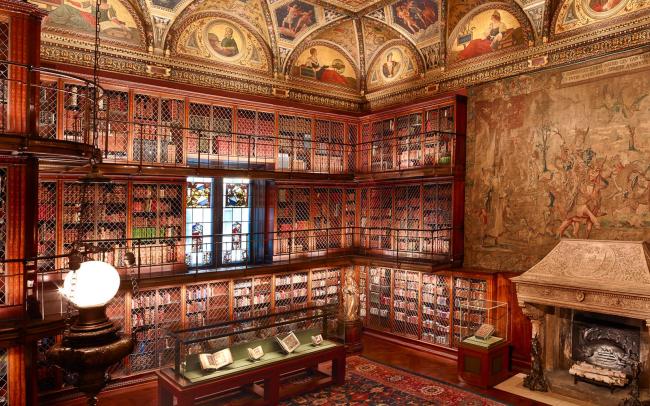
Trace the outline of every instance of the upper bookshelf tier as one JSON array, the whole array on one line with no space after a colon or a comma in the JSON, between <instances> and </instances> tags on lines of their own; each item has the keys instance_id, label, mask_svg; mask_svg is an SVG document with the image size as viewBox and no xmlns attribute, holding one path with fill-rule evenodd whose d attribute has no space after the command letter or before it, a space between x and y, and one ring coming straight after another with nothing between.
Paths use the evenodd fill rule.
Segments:
<instances>
[{"instance_id":1,"label":"upper bookshelf tier","mask_svg":"<svg viewBox=\"0 0 650 406\"><path fill-rule=\"evenodd\" d=\"M243 103L239 100L213 101L191 97L180 93L156 93L135 88L110 89L107 85L97 105L98 130L97 143L102 159L102 170L109 174L127 173L137 167L145 174L169 173L171 167L178 176L227 170L249 172L251 177L277 178L326 174L332 179L343 180L396 172L413 172L415 176L449 175L464 165L465 102L463 97L449 97L405 110L396 110L362 118L275 106ZM80 101L88 99L89 88L81 83L51 80L43 74L41 80L39 130L47 139L65 141L82 135L85 127L78 125L78 116L85 111ZM66 97L56 97L61 92Z\"/></svg>"}]
</instances>

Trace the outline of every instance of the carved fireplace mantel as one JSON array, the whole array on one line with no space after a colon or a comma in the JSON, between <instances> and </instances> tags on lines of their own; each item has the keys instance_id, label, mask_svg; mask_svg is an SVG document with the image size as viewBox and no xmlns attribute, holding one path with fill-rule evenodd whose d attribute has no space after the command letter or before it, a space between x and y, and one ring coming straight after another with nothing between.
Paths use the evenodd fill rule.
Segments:
<instances>
[{"instance_id":1,"label":"carved fireplace mantel","mask_svg":"<svg viewBox=\"0 0 650 406\"><path fill-rule=\"evenodd\" d=\"M644 371L639 378L639 387L643 389L641 395L644 400L650 399L650 273L650 244L646 242L607 241L562 239L542 260L526 272L511 279L516 287L518 304L531 321L534 340L541 347L532 363L539 367L530 373L540 381L548 381L548 390L578 399L587 400L600 405L619 405L630 392L626 385L630 377L622 378L617 387L624 386L623 390L614 391L595 387L593 382L577 384L576 376L596 376L591 372L603 370L603 382L614 382L621 369L628 373L629 368L620 368L620 362L641 361ZM621 333L615 337L628 337L630 342L637 340L633 351L626 351L628 341L615 339L614 333ZM606 362L610 358L617 360L616 369ZM586 325L586 329L579 330L579 323ZM587 337L586 331L596 338ZM585 359L595 365L583 363ZM586 369L577 371L581 365Z\"/></svg>"},{"instance_id":2,"label":"carved fireplace mantel","mask_svg":"<svg viewBox=\"0 0 650 406\"><path fill-rule=\"evenodd\" d=\"M607 241L562 239L542 260L525 273L512 279L516 286L519 305L523 308L526 304L545 305L627 317L644 320L650 324L650 244L646 242Z\"/></svg>"}]
</instances>

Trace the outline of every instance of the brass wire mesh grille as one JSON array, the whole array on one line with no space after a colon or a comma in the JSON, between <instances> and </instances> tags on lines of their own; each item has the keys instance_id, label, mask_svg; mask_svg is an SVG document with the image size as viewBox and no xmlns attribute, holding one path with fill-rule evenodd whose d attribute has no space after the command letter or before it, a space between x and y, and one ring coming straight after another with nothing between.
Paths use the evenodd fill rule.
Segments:
<instances>
[{"instance_id":1,"label":"brass wire mesh grille","mask_svg":"<svg viewBox=\"0 0 650 406\"><path fill-rule=\"evenodd\" d=\"M58 115L58 87L57 82L41 81L40 83L39 96L39 107L38 122L37 124L39 137L50 139L57 139Z\"/></svg>"},{"instance_id":2,"label":"brass wire mesh grille","mask_svg":"<svg viewBox=\"0 0 650 406\"><path fill-rule=\"evenodd\" d=\"M9 406L10 400L8 396L8 383L9 379L8 372L8 358L7 349L4 348L0 348L0 406Z\"/></svg>"}]
</instances>

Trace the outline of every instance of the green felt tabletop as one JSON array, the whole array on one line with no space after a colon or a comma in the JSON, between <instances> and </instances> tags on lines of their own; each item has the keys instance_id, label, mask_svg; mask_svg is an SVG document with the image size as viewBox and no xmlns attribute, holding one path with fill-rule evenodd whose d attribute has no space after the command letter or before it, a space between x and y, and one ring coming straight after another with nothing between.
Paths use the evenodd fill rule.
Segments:
<instances>
[{"instance_id":1,"label":"green felt tabletop","mask_svg":"<svg viewBox=\"0 0 650 406\"><path fill-rule=\"evenodd\" d=\"M325 339L318 347L311 344L311 336L321 334L321 331L317 329L311 329L297 332L294 332L301 344L299 347L289 354L285 354L280 346L277 342L274 337L267 338L234 345L230 348L233 359L233 363L223 367L216 371L205 371L201 369L197 354L189 355L186 359L184 377L193 383L196 383L237 373L250 369L254 369L288 359L298 357L308 353L312 353L337 346L339 344ZM254 361L249 360L248 348L253 348L261 345L264 353L260 360Z\"/></svg>"}]
</instances>

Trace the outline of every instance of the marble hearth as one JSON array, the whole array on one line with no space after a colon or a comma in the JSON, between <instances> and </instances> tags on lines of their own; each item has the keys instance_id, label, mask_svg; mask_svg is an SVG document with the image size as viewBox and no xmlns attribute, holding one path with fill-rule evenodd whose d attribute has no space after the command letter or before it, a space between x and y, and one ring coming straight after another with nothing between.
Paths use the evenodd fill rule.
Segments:
<instances>
[{"instance_id":1,"label":"marble hearth","mask_svg":"<svg viewBox=\"0 0 650 406\"><path fill-rule=\"evenodd\" d=\"M538 336L542 349L543 368L551 391L577 399L589 400L599 405L616 405L629 396L629 386L613 390L587 382L575 382L569 370L575 363L581 361L620 370L630 377L632 371L624 365L630 361L639 361L645 365L640 379L641 399L650 399L650 245L646 242L604 241L562 239L550 253L528 271L512 279L516 286L518 302L532 324L533 336Z\"/></svg>"}]
</instances>

